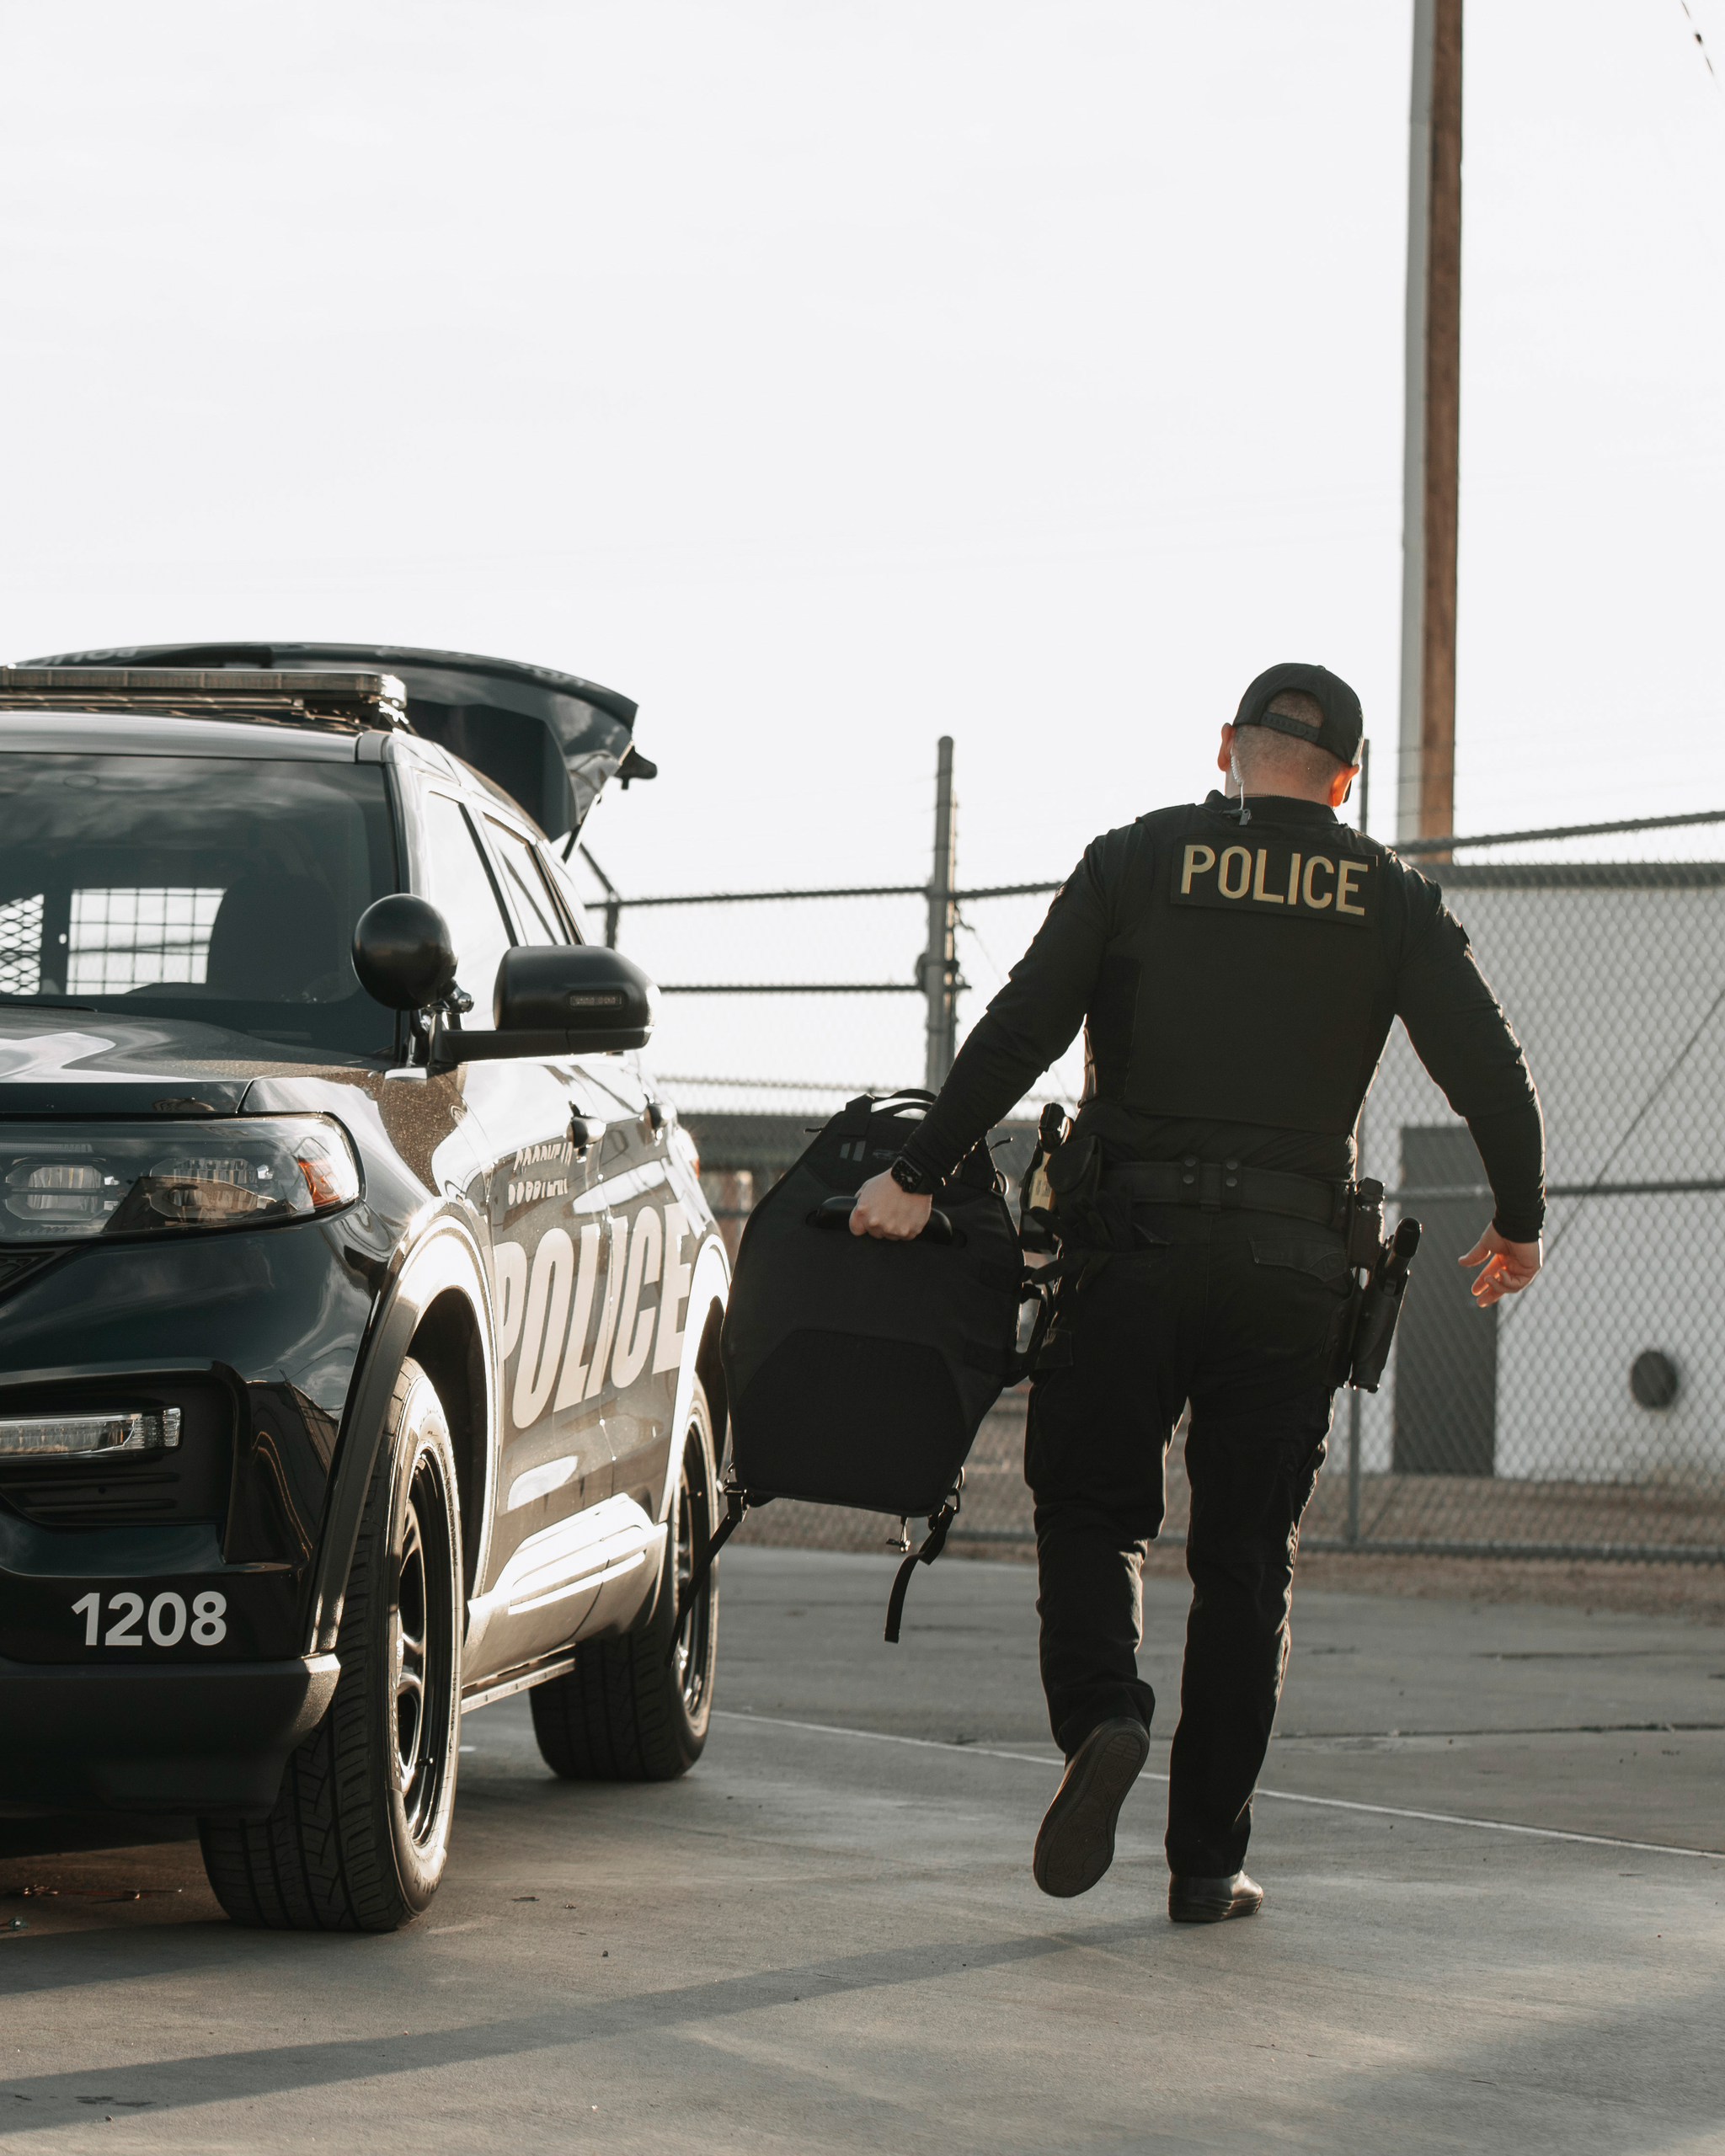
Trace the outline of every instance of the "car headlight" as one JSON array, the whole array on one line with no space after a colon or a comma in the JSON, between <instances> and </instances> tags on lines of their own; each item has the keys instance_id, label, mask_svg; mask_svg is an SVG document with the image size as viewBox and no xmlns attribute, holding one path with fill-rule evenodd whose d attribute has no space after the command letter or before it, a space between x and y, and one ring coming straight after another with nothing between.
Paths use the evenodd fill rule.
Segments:
<instances>
[{"instance_id":1,"label":"car headlight","mask_svg":"<svg viewBox=\"0 0 1725 2156\"><path fill-rule=\"evenodd\" d=\"M0 1418L0 1457L79 1457L106 1459L118 1454L178 1449L181 1441L182 1411L175 1406L157 1412L126 1412Z\"/></svg>"},{"instance_id":2,"label":"car headlight","mask_svg":"<svg viewBox=\"0 0 1725 2156\"><path fill-rule=\"evenodd\" d=\"M38 1243L158 1232L232 1229L307 1217L353 1203L360 1193L357 1161L345 1132L331 1118L286 1116L112 1124L13 1123L0 1125L0 1241Z\"/></svg>"}]
</instances>

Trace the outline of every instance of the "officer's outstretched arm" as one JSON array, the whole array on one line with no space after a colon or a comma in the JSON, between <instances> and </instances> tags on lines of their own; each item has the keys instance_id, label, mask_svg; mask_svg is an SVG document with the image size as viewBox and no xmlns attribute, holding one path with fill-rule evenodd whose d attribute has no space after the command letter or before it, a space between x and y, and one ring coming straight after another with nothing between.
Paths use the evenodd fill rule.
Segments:
<instances>
[{"instance_id":1,"label":"officer's outstretched arm","mask_svg":"<svg viewBox=\"0 0 1725 2156\"><path fill-rule=\"evenodd\" d=\"M1474 1247L1458 1261L1461 1266L1482 1266L1471 1289L1477 1306L1488 1308L1505 1294L1518 1293L1530 1283L1542 1267L1542 1240L1538 1238L1530 1243L1510 1241L1493 1227L1488 1227Z\"/></svg>"}]
</instances>

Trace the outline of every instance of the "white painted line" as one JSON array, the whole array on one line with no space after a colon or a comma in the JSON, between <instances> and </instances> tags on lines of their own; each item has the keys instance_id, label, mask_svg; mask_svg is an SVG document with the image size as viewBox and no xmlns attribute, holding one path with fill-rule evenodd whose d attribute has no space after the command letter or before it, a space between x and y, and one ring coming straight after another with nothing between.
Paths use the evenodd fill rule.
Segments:
<instances>
[{"instance_id":1,"label":"white painted line","mask_svg":"<svg viewBox=\"0 0 1725 2156\"><path fill-rule=\"evenodd\" d=\"M1452 1815L1259 1788L1254 1796L1314 1806L1322 1806L1568 1843L1707 1860L1725 1860L1725 1850L1655 1844L1459 1815Z\"/></svg>"},{"instance_id":2,"label":"white painted line","mask_svg":"<svg viewBox=\"0 0 1725 2156\"><path fill-rule=\"evenodd\" d=\"M1655 1844L1493 1820L1258 1788L1253 1797L1304 1805L1581 1844L1706 1860L1725 1860L1725 1850ZM963 1757L979 1756L1033 1764L1052 1770L1065 1764L1056 1757L907 1737L736 1710L713 1710L714 1718L729 1718L818 1733L939 1750ZM1138 1779L1166 1784L1170 1777L1146 1770Z\"/></svg>"},{"instance_id":3,"label":"white painted line","mask_svg":"<svg viewBox=\"0 0 1725 2156\"><path fill-rule=\"evenodd\" d=\"M823 1734L862 1738L921 1748L931 1748L971 1756L984 1756L1035 1764L1057 1770L1065 1764L1057 1755L1031 1754L972 1745L921 1739L839 1726L824 1725L740 1710L713 1710L713 1718L737 1719ZM1166 1780L1159 1775L1140 1778Z\"/></svg>"}]
</instances>

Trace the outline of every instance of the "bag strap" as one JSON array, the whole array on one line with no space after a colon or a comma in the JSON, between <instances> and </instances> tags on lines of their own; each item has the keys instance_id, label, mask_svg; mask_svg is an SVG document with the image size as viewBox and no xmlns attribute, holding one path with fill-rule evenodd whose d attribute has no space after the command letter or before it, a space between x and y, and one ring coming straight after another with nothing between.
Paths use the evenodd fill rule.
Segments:
<instances>
[{"instance_id":1,"label":"bag strap","mask_svg":"<svg viewBox=\"0 0 1725 2156\"><path fill-rule=\"evenodd\" d=\"M753 1500L747 1492L727 1485L723 1492L727 1502L727 1516L705 1545L695 1563L686 1589L678 1602L671 1630L671 1646L666 1656L666 1667L675 1656L676 1642L686 1619L694 1606L707 1577L719 1552L742 1521Z\"/></svg>"},{"instance_id":2,"label":"bag strap","mask_svg":"<svg viewBox=\"0 0 1725 2156\"><path fill-rule=\"evenodd\" d=\"M959 1509L959 1487L956 1485L945 1502L928 1518L929 1534L920 1549L905 1557L897 1572L889 1600L884 1637L887 1643L899 1644L901 1615L911 1577L916 1564L931 1565L943 1550L949 1529ZM959 1486L964 1480L960 1470Z\"/></svg>"}]
</instances>

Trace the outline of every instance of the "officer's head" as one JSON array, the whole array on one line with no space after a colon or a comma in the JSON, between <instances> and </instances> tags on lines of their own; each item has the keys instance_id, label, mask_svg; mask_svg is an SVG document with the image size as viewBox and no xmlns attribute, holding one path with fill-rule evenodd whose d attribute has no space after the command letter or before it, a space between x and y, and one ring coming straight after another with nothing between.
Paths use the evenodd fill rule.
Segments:
<instances>
[{"instance_id":1,"label":"officer's head","mask_svg":"<svg viewBox=\"0 0 1725 2156\"><path fill-rule=\"evenodd\" d=\"M1222 727L1217 766L1226 775L1228 795L1270 794L1310 799L1339 807L1345 801L1355 775L1364 722L1359 697L1347 684L1322 667L1288 662L1259 675L1247 688L1233 723Z\"/></svg>"}]
</instances>

